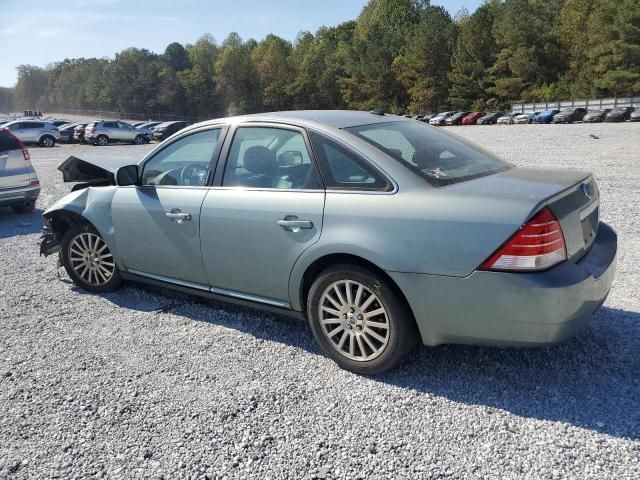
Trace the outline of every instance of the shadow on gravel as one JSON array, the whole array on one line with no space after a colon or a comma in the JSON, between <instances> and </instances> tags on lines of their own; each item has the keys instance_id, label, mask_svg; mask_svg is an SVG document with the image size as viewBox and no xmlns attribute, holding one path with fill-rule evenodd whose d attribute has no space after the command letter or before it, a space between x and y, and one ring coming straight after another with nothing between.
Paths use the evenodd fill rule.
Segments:
<instances>
[{"instance_id":1,"label":"shadow on gravel","mask_svg":"<svg viewBox=\"0 0 640 480\"><path fill-rule=\"evenodd\" d=\"M36 208L33 212L22 214L15 213L10 207L0 207L0 239L37 233L41 232L42 228L42 210Z\"/></svg>"},{"instance_id":2,"label":"shadow on gravel","mask_svg":"<svg viewBox=\"0 0 640 480\"><path fill-rule=\"evenodd\" d=\"M381 376L377 380L404 388L448 398L453 401L501 409L520 416L561 422L623 438L640 439L640 313L604 307L600 310L589 328L562 345L543 348L495 348L452 345L421 349L400 369ZM485 414L491 415L489 408Z\"/></svg>"},{"instance_id":3,"label":"shadow on gravel","mask_svg":"<svg viewBox=\"0 0 640 480\"><path fill-rule=\"evenodd\" d=\"M456 345L420 348L398 369L370 380L414 391L418 394L436 395L459 403L487 406L486 415L491 415L493 408L501 409L519 416L561 422L623 438L640 439L640 313L604 307L598 313L589 328L562 345L543 348L497 348ZM265 340L279 342L317 354L321 354L305 322L244 307L189 296L153 287L137 285L106 297L122 307L143 311L162 313L168 312L191 319L232 328ZM156 297L140 295L140 289L154 293ZM203 308L193 308L194 304L201 304Z\"/></svg>"}]
</instances>

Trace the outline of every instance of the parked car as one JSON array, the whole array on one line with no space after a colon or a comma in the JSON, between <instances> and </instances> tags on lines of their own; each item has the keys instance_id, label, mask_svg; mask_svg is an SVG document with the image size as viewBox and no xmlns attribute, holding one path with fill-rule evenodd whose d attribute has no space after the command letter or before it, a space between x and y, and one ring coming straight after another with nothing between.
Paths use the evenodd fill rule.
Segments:
<instances>
[{"instance_id":1,"label":"parked car","mask_svg":"<svg viewBox=\"0 0 640 480\"><path fill-rule=\"evenodd\" d=\"M532 113L523 113L519 114L514 117L514 123L517 124L529 124L533 123L533 118L541 112L534 112Z\"/></svg>"},{"instance_id":2,"label":"parked car","mask_svg":"<svg viewBox=\"0 0 640 480\"><path fill-rule=\"evenodd\" d=\"M142 128L151 129L165 122L155 121L150 121L152 122L147 122L143 123L140 125L136 126L136 128Z\"/></svg>"},{"instance_id":3,"label":"parked car","mask_svg":"<svg viewBox=\"0 0 640 480\"><path fill-rule=\"evenodd\" d=\"M49 122L28 120L16 120L7 123L2 127L10 129L11 133L23 143L28 144L37 144L43 147L53 147L60 136L59 129Z\"/></svg>"},{"instance_id":4,"label":"parked car","mask_svg":"<svg viewBox=\"0 0 640 480\"><path fill-rule=\"evenodd\" d=\"M476 124L478 119L481 118L487 114L484 112L471 112L462 119L462 125L472 125Z\"/></svg>"},{"instance_id":5,"label":"parked car","mask_svg":"<svg viewBox=\"0 0 640 480\"><path fill-rule=\"evenodd\" d=\"M631 112L629 119L631 122L640 121L640 112L634 111L635 112Z\"/></svg>"},{"instance_id":6,"label":"parked car","mask_svg":"<svg viewBox=\"0 0 640 480\"><path fill-rule=\"evenodd\" d=\"M188 123L183 121L172 121L170 122L166 122L156 126L153 131L153 139L161 141L169 137L180 130L188 126Z\"/></svg>"},{"instance_id":7,"label":"parked car","mask_svg":"<svg viewBox=\"0 0 640 480\"><path fill-rule=\"evenodd\" d=\"M595 110L589 111L583 118L583 122L590 123L596 123L603 122L605 117L610 111L610 109L604 109L602 110Z\"/></svg>"},{"instance_id":8,"label":"parked car","mask_svg":"<svg viewBox=\"0 0 640 480\"><path fill-rule=\"evenodd\" d=\"M86 141L84 137L86 129L87 124L78 124L74 129L74 133L73 137L75 141L83 143L87 142Z\"/></svg>"},{"instance_id":9,"label":"parked car","mask_svg":"<svg viewBox=\"0 0 640 480\"><path fill-rule=\"evenodd\" d=\"M553 116L552 123L571 123L583 120L587 112L585 108L581 107L576 107L574 108L567 108L560 111L560 112Z\"/></svg>"},{"instance_id":10,"label":"parked car","mask_svg":"<svg viewBox=\"0 0 640 480\"><path fill-rule=\"evenodd\" d=\"M7 128L1 128L0 133L0 207L10 206L17 213L27 213L33 211L40 192L40 183L35 170L30 160L30 155L25 145Z\"/></svg>"},{"instance_id":11,"label":"parked car","mask_svg":"<svg viewBox=\"0 0 640 480\"><path fill-rule=\"evenodd\" d=\"M559 110L553 109L551 110L546 110L540 113L533 118L533 122L531 123L547 124L551 123L552 120L554 116L558 113L559 113Z\"/></svg>"},{"instance_id":12,"label":"parked car","mask_svg":"<svg viewBox=\"0 0 640 480\"><path fill-rule=\"evenodd\" d=\"M70 123L59 127L60 136L59 141L64 142L70 143L74 141L75 128L80 124L76 123Z\"/></svg>"},{"instance_id":13,"label":"parked car","mask_svg":"<svg viewBox=\"0 0 640 480\"><path fill-rule=\"evenodd\" d=\"M517 114L515 113L506 113L498 118L496 121L497 124L512 124L515 122L513 117Z\"/></svg>"},{"instance_id":14,"label":"parked car","mask_svg":"<svg viewBox=\"0 0 640 480\"><path fill-rule=\"evenodd\" d=\"M46 120L53 124L54 126L59 127L70 123L70 121L69 120L57 119L52 119L50 120Z\"/></svg>"},{"instance_id":15,"label":"parked car","mask_svg":"<svg viewBox=\"0 0 640 480\"><path fill-rule=\"evenodd\" d=\"M616 107L606 114L604 121L607 122L621 122L629 119L631 113L636 109L633 107Z\"/></svg>"},{"instance_id":16,"label":"parked car","mask_svg":"<svg viewBox=\"0 0 640 480\"><path fill-rule=\"evenodd\" d=\"M426 114L428 115L424 115L421 119L418 120L424 123L429 123L430 120L436 116L438 115L436 114Z\"/></svg>"},{"instance_id":17,"label":"parked car","mask_svg":"<svg viewBox=\"0 0 640 480\"><path fill-rule=\"evenodd\" d=\"M496 124L498 119L504 114L501 112L490 112L485 115L477 120L477 125L487 125Z\"/></svg>"},{"instance_id":18,"label":"parked car","mask_svg":"<svg viewBox=\"0 0 640 480\"><path fill-rule=\"evenodd\" d=\"M453 115L456 112L450 111L446 112L442 112L433 117L429 120L429 124L435 126L441 126L445 124L446 119Z\"/></svg>"},{"instance_id":19,"label":"parked car","mask_svg":"<svg viewBox=\"0 0 640 480\"><path fill-rule=\"evenodd\" d=\"M445 120L445 125L452 126L456 125L460 125L464 117L470 113L470 112L466 111L468 112L457 112L452 115Z\"/></svg>"},{"instance_id":20,"label":"parked car","mask_svg":"<svg viewBox=\"0 0 640 480\"><path fill-rule=\"evenodd\" d=\"M132 143L140 145L148 142L146 135L125 122L113 120L101 120L87 124L84 135L87 143L100 146L105 146L113 142L121 142Z\"/></svg>"},{"instance_id":21,"label":"parked car","mask_svg":"<svg viewBox=\"0 0 640 480\"><path fill-rule=\"evenodd\" d=\"M377 374L397 365L420 339L427 345L454 343L513 345L544 345L565 340L583 328L608 295L614 276L617 241L614 231L599 220L599 198L596 182L588 172L518 168L456 136L399 116L349 111L295 111L212 120L185 128L138 161L68 158L60 167L66 182L85 182L44 212L45 230L40 248L43 255L58 253L72 281L89 292L106 292L118 288L124 280L147 282L213 298L248 304L308 319L314 336L324 351L342 367L361 374Z\"/></svg>"},{"instance_id":22,"label":"parked car","mask_svg":"<svg viewBox=\"0 0 640 480\"><path fill-rule=\"evenodd\" d=\"M135 128L138 128L139 126L144 124L148 122L142 121L140 121L138 122L131 123L129 124Z\"/></svg>"}]
</instances>

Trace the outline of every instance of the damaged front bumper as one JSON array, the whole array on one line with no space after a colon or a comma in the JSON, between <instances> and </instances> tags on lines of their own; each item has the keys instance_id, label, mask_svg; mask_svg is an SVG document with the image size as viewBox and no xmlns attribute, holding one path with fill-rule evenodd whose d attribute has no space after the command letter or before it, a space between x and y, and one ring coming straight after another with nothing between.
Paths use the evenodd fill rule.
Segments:
<instances>
[{"instance_id":1,"label":"damaged front bumper","mask_svg":"<svg viewBox=\"0 0 640 480\"><path fill-rule=\"evenodd\" d=\"M43 229L39 244L40 250L40 255L48 256L59 252L61 248L61 243L57 236L53 230L49 225L45 225Z\"/></svg>"}]
</instances>

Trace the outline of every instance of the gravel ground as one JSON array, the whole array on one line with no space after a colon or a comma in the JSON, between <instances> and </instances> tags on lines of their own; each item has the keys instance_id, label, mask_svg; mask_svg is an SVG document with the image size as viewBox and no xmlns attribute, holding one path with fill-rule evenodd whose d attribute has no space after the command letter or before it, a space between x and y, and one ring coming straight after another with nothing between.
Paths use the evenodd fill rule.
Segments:
<instances>
[{"instance_id":1,"label":"gravel ground","mask_svg":"<svg viewBox=\"0 0 640 480\"><path fill-rule=\"evenodd\" d=\"M341 370L318 351L304 322L130 285L115 294L91 295L73 287L64 274L57 278L55 260L37 257L40 212L22 216L0 208L0 478L309 478L416 479L423 478L640 479L640 235L640 124L626 124L460 127L452 130L520 165L587 169L594 172L601 190L603 220L612 224L619 234L619 271L612 293L590 328L563 345L539 349L507 349L454 346L419 349L401 369L376 378L359 377ZM44 209L68 190L55 168L68 154L143 155L151 146L112 146L100 149L83 146L66 146L30 151L44 187L39 206Z\"/></svg>"}]
</instances>

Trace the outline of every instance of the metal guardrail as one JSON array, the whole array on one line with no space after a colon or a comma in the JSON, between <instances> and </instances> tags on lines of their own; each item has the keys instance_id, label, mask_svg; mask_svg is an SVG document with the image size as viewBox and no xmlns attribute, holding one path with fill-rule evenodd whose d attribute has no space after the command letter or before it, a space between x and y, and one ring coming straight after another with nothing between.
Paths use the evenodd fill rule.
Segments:
<instances>
[{"instance_id":1,"label":"metal guardrail","mask_svg":"<svg viewBox=\"0 0 640 480\"><path fill-rule=\"evenodd\" d=\"M560 110L564 108L579 107L583 107L589 110L598 110L611 109L617 107L640 107L640 96L625 97L600 99L578 100L544 102L525 104L512 104L512 112L530 113L552 109L556 109Z\"/></svg>"}]
</instances>

